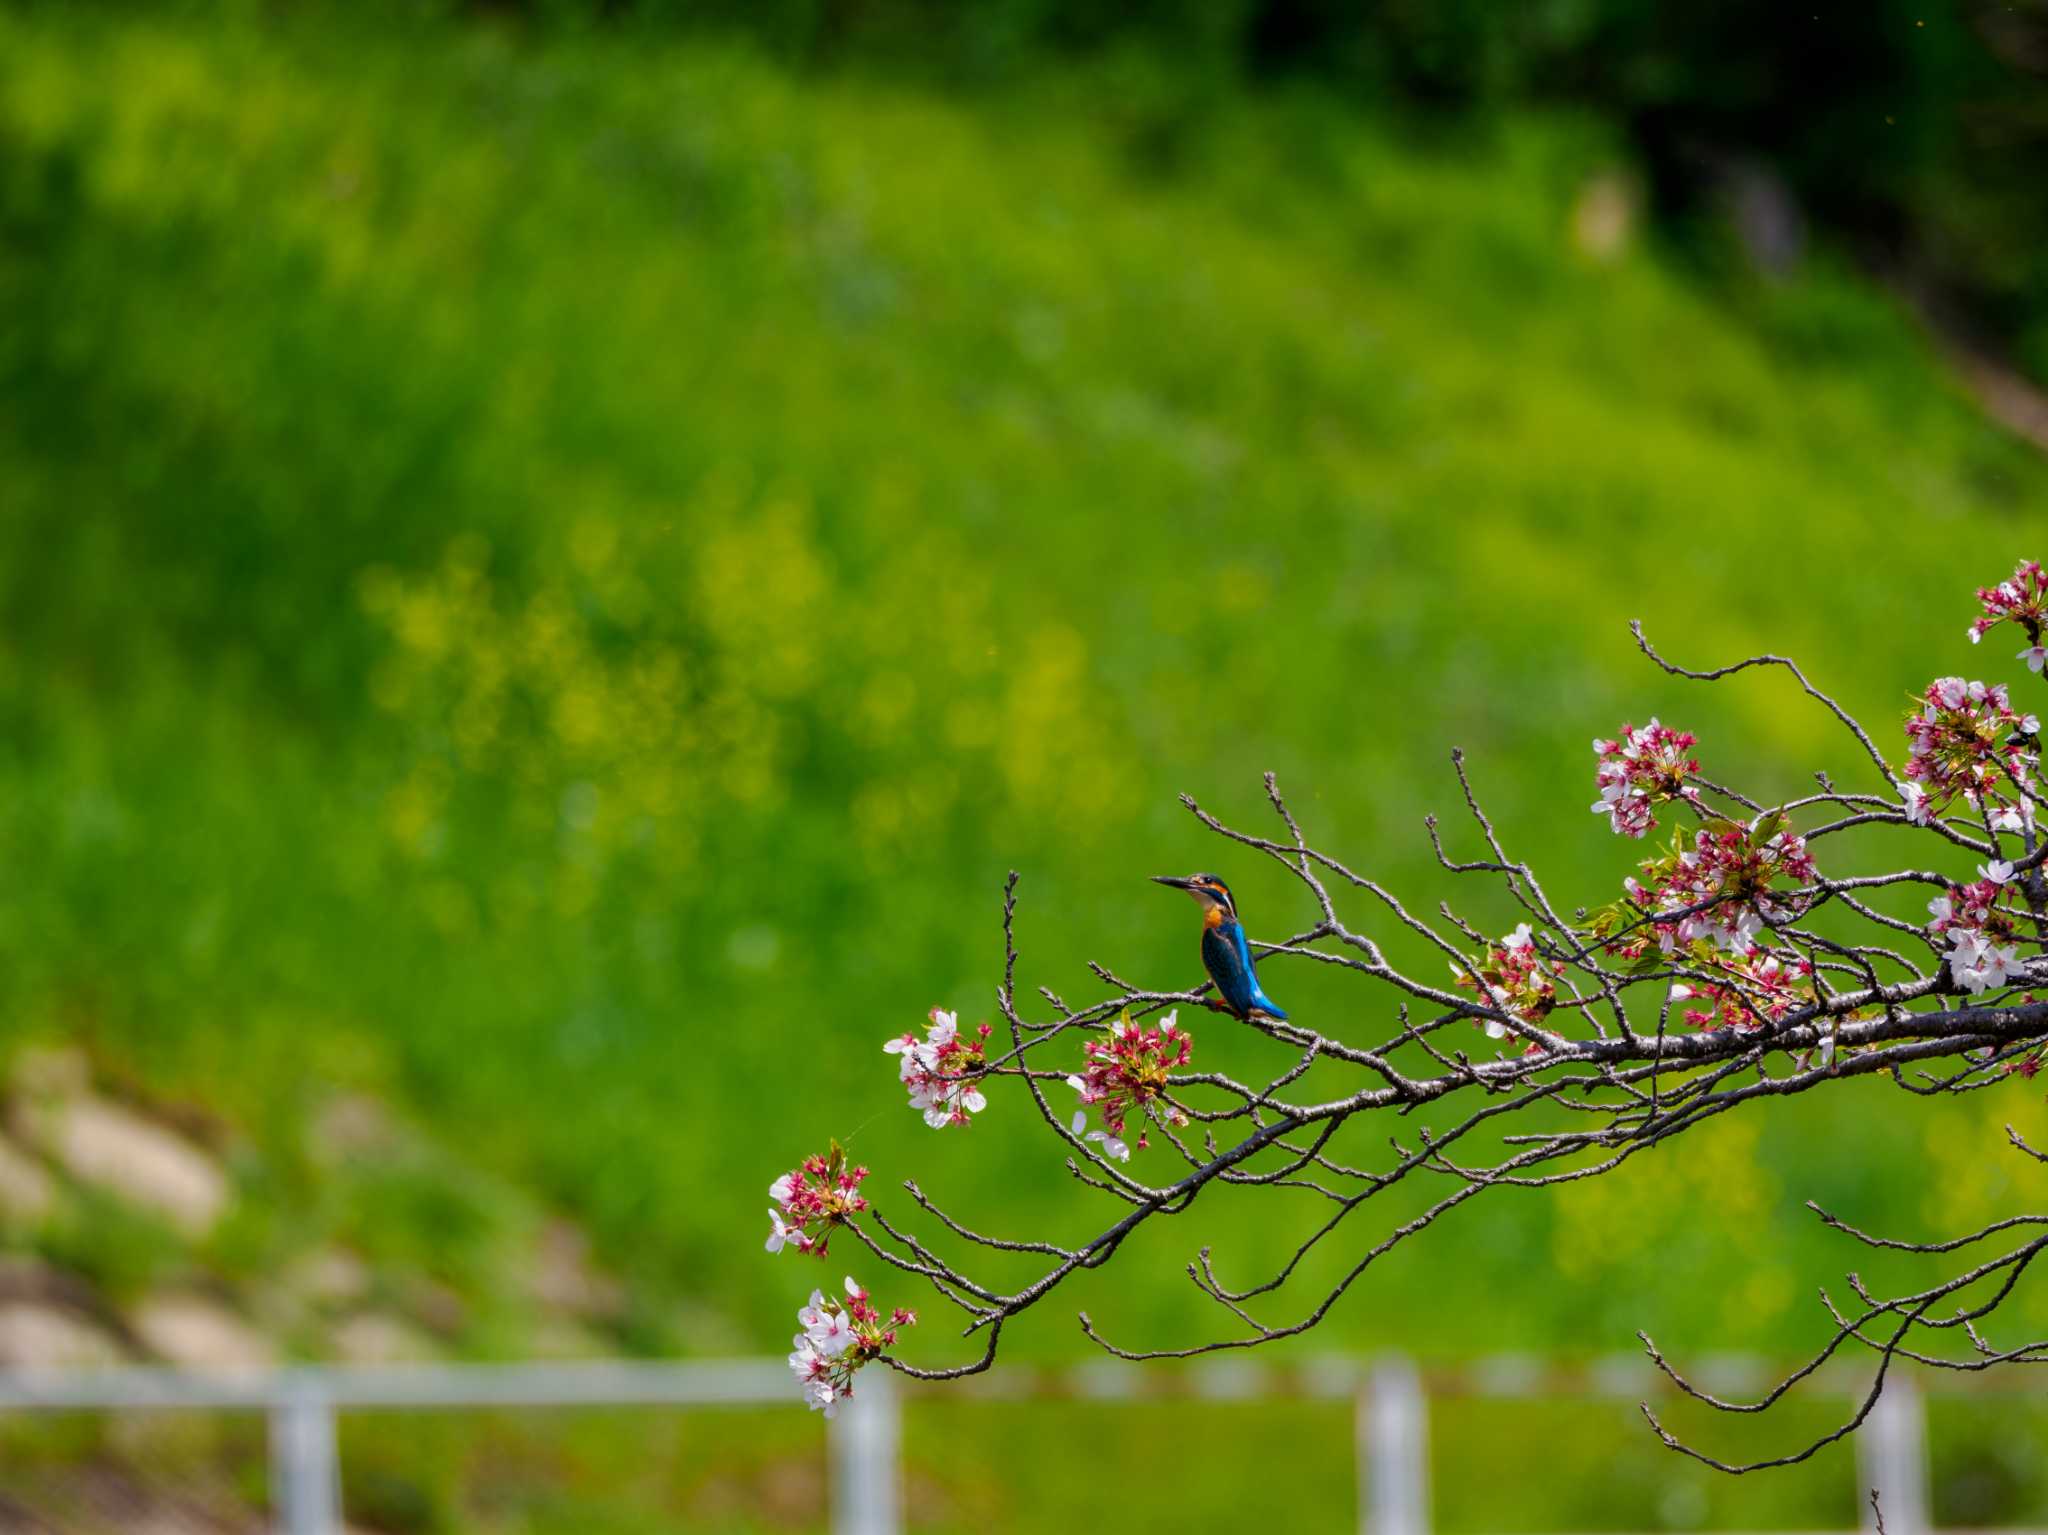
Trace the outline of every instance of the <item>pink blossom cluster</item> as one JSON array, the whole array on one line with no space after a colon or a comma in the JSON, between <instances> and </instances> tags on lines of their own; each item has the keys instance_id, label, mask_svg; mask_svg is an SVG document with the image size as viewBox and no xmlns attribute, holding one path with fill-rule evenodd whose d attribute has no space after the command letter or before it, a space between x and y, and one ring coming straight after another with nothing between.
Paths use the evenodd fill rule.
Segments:
<instances>
[{"instance_id":1,"label":"pink blossom cluster","mask_svg":"<svg viewBox=\"0 0 2048 1535\"><path fill-rule=\"evenodd\" d=\"M2042 1070L2044 1046L2037 1046L2007 1061L2002 1068L2007 1075L2017 1075L2027 1080L2032 1080ZM2030 991L2018 1000L2023 1004L2036 1004L2040 999Z\"/></svg>"},{"instance_id":2,"label":"pink blossom cluster","mask_svg":"<svg viewBox=\"0 0 2048 1535\"><path fill-rule=\"evenodd\" d=\"M2024 820L2032 810L2024 796L2007 790L2030 790L2027 744L2014 737L2038 734L2039 718L2014 711L2004 685L1944 676L1931 683L1904 725L1910 748L1901 789L1910 819L1920 825L1959 796L1971 802L1997 802L2006 821Z\"/></svg>"},{"instance_id":3,"label":"pink blossom cluster","mask_svg":"<svg viewBox=\"0 0 2048 1535\"><path fill-rule=\"evenodd\" d=\"M1711 1030L1723 1027L1750 1029L1781 1021L1796 1005L1812 1001L1812 962L1800 956L1786 957L1754 945L1741 953L1715 956L1709 962L1726 980L1674 983L1669 993L1673 1004L1691 1004L1680 1009L1684 1020L1696 1029Z\"/></svg>"},{"instance_id":4,"label":"pink blossom cluster","mask_svg":"<svg viewBox=\"0 0 2048 1535\"><path fill-rule=\"evenodd\" d=\"M1769 812L1748 824L1718 819L1695 833L1690 847L1641 865L1646 881L1626 880L1629 899L1639 910L1659 916L1653 924L1659 946L1665 953L1709 939L1731 954L1746 954L1769 923L1797 915L1801 903L1794 894L1773 888L1780 877L1804 884L1818 875L1803 838L1785 829L1782 815Z\"/></svg>"},{"instance_id":5,"label":"pink blossom cluster","mask_svg":"<svg viewBox=\"0 0 2048 1535\"><path fill-rule=\"evenodd\" d=\"M1654 716L1644 728L1625 726L1617 740L1595 739L1592 746L1599 760L1595 782L1601 798L1592 805L1592 812L1608 815L1614 833L1640 838L1657 824L1651 809L1655 803L1677 799L1697 803L1700 791L1685 780L1699 771L1698 761L1687 754L1697 740L1693 734L1664 727Z\"/></svg>"},{"instance_id":6,"label":"pink blossom cluster","mask_svg":"<svg viewBox=\"0 0 2048 1535\"><path fill-rule=\"evenodd\" d=\"M993 1030L984 1022L972 1037L959 1032L957 1014L934 1008L923 1040L910 1031L885 1043L884 1051L900 1057L899 1077L908 1093L910 1107L921 1111L928 1126L942 1128L950 1124L967 1125L970 1115L986 1108L986 1099L977 1085L986 1065L986 1042Z\"/></svg>"},{"instance_id":7,"label":"pink blossom cluster","mask_svg":"<svg viewBox=\"0 0 2048 1535\"><path fill-rule=\"evenodd\" d=\"M1555 1008L1556 992L1552 976L1564 974L1564 965L1555 961L1546 963L1534 944L1530 923L1521 923L1498 944L1489 948L1481 961L1470 970L1451 964L1457 986L1476 992L1483 985L1487 999L1497 1008L1529 1024L1539 1023ZM1479 1020L1489 1038L1504 1038L1514 1031L1498 1019Z\"/></svg>"},{"instance_id":8,"label":"pink blossom cluster","mask_svg":"<svg viewBox=\"0 0 2048 1535\"><path fill-rule=\"evenodd\" d=\"M831 1228L868 1207L868 1201L856 1191L869 1172L864 1165L848 1169L842 1148L834 1141L827 1156L807 1156L798 1168L779 1177L770 1187L770 1195L779 1208L770 1209L771 1229L765 1248L770 1253L779 1253L786 1245L822 1259L827 1253Z\"/></svg>"},{"instance_id":9,"label":"pink blossom cluster","mask_svg":"<svg viewBox=\"0 0 2048 1535\"><path fill-rule=\"evenodd\" d=\"M863 1288L850 1276L844 1280L845 1302L813 1290L809 1303L797 1311L801 1332L795 1336L788 1363L808 1404L831 1419L841 1401L853 1396L853 1380L858 1371L895 1342L898 1330L916 1324L916 1313L904 1308L893 1309L886 1321Z\"/></svg>"},{"instance_id":10,"label":"pink blossom cluster","mask_svg":"<svg viewBox=\"0 0 2048 1535\"><path fill-rule=\"evenodd\" d=\"M2026 662L2030 670L2038 674L2048 665L2048 648L2042 645L2043 625L2048 622L2048 576L2038 561L2024 560L2019 563L2012 577L1995 587L1978 588L1976 595L1985 612L1969 626L1968 634L1973 644L1981 641L1984 635L2001 623L2011 621L2023 630L2029 643L2016 657Z\"/></svg>"},{"instance_id":11,"label":"pink blossom cluster","mask_svg":"<svg viewBox=\"0 0 2048 1535\"><path fill-rule=\"evenodd\" d=\"M1979 879L1966 885L1954 885L1928 903L1930 934L1947 939L1949 972L1960 986L1972 994L2007 986L2024 970L2017 947L2023 936L2014 917L2019 894L2013 865L2002 860L1978 866Z\"/></svg>"},{"instance_id":12,"label":"pink blossom cluster","mask_svg":"<svg viewBox=\"0 0 2048 1535\"><path fill-rule=\"evenodd\" d=\"M1973 994L2000 989L2026 979L2026 963L2020 959L2017 945L2000 945L1986 932L1954 927L1949 933L1950 947L1947 960L1952 977L1965 991Z\"/></svg>"},{"instance_id":13,"label":"pink blossom cluster","mask_svg":"<svg viewBox=\"0 0 2048 1535\"><path fill-rule=\"evenodd\" d=\"M1945 894L1934 897L1928 904L1930 932L1936 936L1950 935L1958 931L1985 932L1995 939L2012 937L2015 929L2005 908L2018 891L2012 883L2015 870L2010 862L1996 861L1978 866L1979 879L1966 885L1951 885Z\"/></svg>"},{"instance_id":14,"label":"pink blossom cluster","mask_svg":"<svg viewBox=\"0 0 2048 1535\"><path fill-rule=\"evenodd\" d=\"M1133 1145L1125 1139L1126 1118L1134 1108L1142 1111L1136 1149L1148 1148L1145 1120L1156 1113L1170 1126L1185 1125L1187 1116L1164 1097L1170 1072L1189 1063L1192 1052L1192 1037L1177 1026L1177 1012L1168 1012L1156 1028L1145 1028L1131 1020L1127 1011L1110 1024L1107 1036L1084 1043L1087 1063L1082 1073L1065 1079L1081 1096L1071 1129L1075 1137L1083 1136L1089 1106L1098 1109L1103 1127L1086 1131L1085 1140L1100 1143L1105 1156L1127 1162Z\"/></svg>"}]
</instances>

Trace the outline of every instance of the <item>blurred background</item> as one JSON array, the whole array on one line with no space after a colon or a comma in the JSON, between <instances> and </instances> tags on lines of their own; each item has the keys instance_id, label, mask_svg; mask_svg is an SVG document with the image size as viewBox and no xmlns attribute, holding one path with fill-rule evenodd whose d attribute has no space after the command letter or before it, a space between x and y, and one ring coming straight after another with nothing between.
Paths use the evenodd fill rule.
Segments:
<instances>
[{"instance_id":1,"label":"blurred background","mask_svg":"<svg viewBox=\"0 0 2048 1535\"><path fill-rule=\"evenodd\" d=\"M907 1174L975 1225L1070 1241L1102 1221L1008 1093L968 1131L934 1135L906 1108L880 1044L938 1005L985 1017L999 973L1001 880L1020 870L1022 981L1092 999L1088 959L1165 986L1196 979L1192 914L1145 876L1217 867L1259 938L1307 925L1285 876L1200 832L1175 795L1255 825L1272 768L1316 841L1408 895L1504 932L1517 913L1435 868L1420 818L1460 806L1447 754L1462 746L1499 827L1565 906L1607 900L1639 851L1592 818L1591 738L1653 714L1698 731L1709 773L1774 798L1855 766L1838 730L1775 677L1684 690L1635 654L1627 619L1699 666L1768 648L1796 655L1899 755L1906 692L1958 669L2025 682L2004 645L1967 648L1972 591L2048 545L2048 9L2036 0L1762 4L992 0L508 0L0 5L0 1361L14 1366L774 1354L819 1269L761 1253L768 1181L836 1134L888 1189ZM2039 1202L2001 1127L2048 1135L2041 1087L2018 1081L1948 1104L1863 1087L1717 1124L1622 1176L1475 1210L1386 1260L1298 1353L1602 1357L1647 1327L1673 1355L1792 1356L1823 1336L1815 1286L1857 1262L1802 1206L1922 1238ZM821 1530L825 1431L792 1397L778 1410L372 1415L343 1420L344 1498L363 1532ZM1350 1419L1322 1406L915 1400L905 1409L912 1528L996 1532L1112 1518L1124 1529L1336 1528L1351 1516ZM1441 1529L1849 1528L1859 1499L1845 1456L1735 1484L1662 1451L1626 1404L1445 1405L1432 1427ZM42 1531L255 1529L263 1511L262 1421L222 1416L0 1418L0 1528ZM1017 1360L1081 1359L1078 1308L1127 1343L1183 1344L1218 1330L1180 1269L1200 1244L1239 1276L1303 1231L1304 1209L1220 1196L1011 1328ZM2025 1400L1934 1412L1935 1515L1985 1529L2048 1519L2048 1410ZM1289 1009L1372 1037L1392 1003L1333 974L1274 968ZM1716 1430L1726 1450L1785 1448L1840 1407ZM1214 1020L1193 1025L1208 1061L1250 1073L1273 1063ZM1172 1507L1142 1465L1103 1445L1172 1447ZM913 1357L967 1357L933 1316Z\"/></svg>"}]
</instances>

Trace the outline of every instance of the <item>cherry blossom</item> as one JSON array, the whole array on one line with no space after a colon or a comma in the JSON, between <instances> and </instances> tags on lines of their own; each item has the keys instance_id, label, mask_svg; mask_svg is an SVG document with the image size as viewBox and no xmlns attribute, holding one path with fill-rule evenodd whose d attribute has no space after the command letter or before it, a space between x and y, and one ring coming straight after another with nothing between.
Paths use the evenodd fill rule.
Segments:
<instances>
[{"instance_id":1,"label":"cherry blossom","mask_svg":"<svg viewBox=\"0 0 2048 1535\"><path fill-rule=\"evenodd\" d=\"M2033 831L2035 823L2035 812L2031 797L2020 800L2017 804L2004 806L1994 811L1990 819L1994 830L2020 835Z\"/></svg>"},{"instance_id":2,"label":"cherry blossom","mask_svg":"<svg viewBox=\"0 0 2048 1535\"><path fill-rule=\"evenodd\" d=\"M970 1116L986 1108L986 1099L977 1084L986 1066L986 1042L993 1030L984 1022L972 1037L960 1033L956 1013L933 1009L923 1041L911 1031L885 1042L884 1052L900 1056L899 1078L908 1092L910 1106L921 1111L926 1123L934 1128L968 1124Z\"/></svg>"},{"instance_id":3,"label":"cherry blossom","mask_svg":"<svg viewBox=\"0 0 2048 1535\"><path fill-rule=\"evenodd\" d=\"M1595 739L1592 746L1599 760L1596 783L1601 798L1592 805L1592 812L1607 815L1614 833L1640 838L1657 825L1651 806L1675 798L1697 803L1700 791L1685 780L1699 771L1698 761L1686 755L1697 740L1691 733L1671 730L1653 717L1644 728L1625 726L1618 740Z\"/></svg>"},{"instance_id":4,"label":"cherry blossom","mask_svg":"<svg viewBox=\"0 0 2048 1535\"><path fill-rule=\"evenodd\" d=\"M1782 1020L1794 1006L1812 1001L1812 963L1802 956L1752 946L1737 955L1711 950L1695 959L1712 977L1673 984L1668 996L1685 1022L1703 1031L1724 1027L1753 1029ZM1832 1039L1827 1044L1828 1059L1832 1060Z\"/></svg>"},{"instance_id":5,"label":"cherry blossom","mask_svg":"<svg viewBox=\"0 0 2048 1535\"><path fill-rule=\"evenodd\" d=\"M1117 1161L1129 1161L1132 1149L1127 1142L1105 1129L1099 1128L1091 1130L1086 1129L1088 1118L1086 1109L1077 1109L1070 1126L1070 1133L1086 1141L1100 1143L1105 1155Z\"/></svg>"},{"instance_id":6,"label":"cherry blossom","mask_svg":"<svg viewBox=\"0 0 2048 1535\"><path fill-rule=\"evenodd\" d=\"M1087 1108L1097 1108L1104 1128L1087 1133L1086 1140L1101 1142L1105 1154L1119 1161L1128 1160L1131 1148L1147 1149L1146 1123L1155 1117L1171 1127L1187 1124L1186 1115L1165 1096L1171 1071L1191 1061L1192 1037L1177 1025L1177 1011L1167 1013L1155 1029L1133 1022L1127 1010L1110 1023L1106 1038L1088 1040L1083 1047L1087 1062L1081 1074L1068 1076L1067 1084L1079 1093L1082 1112L1077 1115L1072 1132L1079 1137ZM1140 1128L1135 1144L1125 1139L1126 1118L1133 1109L1140 1110Z\"/></svg>"},{"instance_id":7,"label":"cherry blossom","mask_svg":"<svg viewBox=\"0 0 2048 1535\"><path fill-rule=\"evenodd\" d=\"M1919 707L1905 719L1904 729L1909 741L1909 756L1903 772L1924 791L1923 813L1915 815L1911 795L1907 796L1909 817L1918 822L1960 797L1973 804L1984 802L2003 806L2024 805L2031 796L2031 767L2035 761L2021 737L2032 736L2039 722L2013 711L2005 687L1951 676L1936 679L1923 693Z\"/></svg>"},{"instance_id":8,"label":"cherry blossom","mask_svg":"<svg viewBox=\"0 0 2048 1535\"><path fill-rule=\"evenodd\" d=\"M1983 932L1954 927L1949 934L1952 946L1948 958L1951 973L1957 983L1972 994L2001 988L2024 976L2025 964L2019 959L2017 945L1998 945Z\"/></svg>"},{"instance_id":9,"label":"cherry blossom","mask_svg":"<svg viewBox=\"0 0 2048 1535\"><path fill-rule=\"evenodd\" d=\"M2005 1062L2002 1070L2009 1075L2016 1075L2030 1081L2042 1070L2044 1049L2038 1045L2033 1048ZM2029 1005L2037 1004L2040 998L2029 991L2019 999L2022 1004Z\"/></svg>"},{"instance_id":10,"label":"cherry blossom","mask_svg":"<svg viewBox=\"0 0 2048 1535\"><path fill-rule=\"evenodd\" d=\"M1497 1008L1528 1024L1539 1024L1553 1009L1557 1000L1552 975L1564 973L1562 964L1545 961L1534 943L1531 925L1525 922L1487 951L1486 955L1469 970L1453 962L1450 967L1459 987L1476 991L1483 985L1487 999ZM1501 1039L1515 1032L1499 1019L1476 1020L1490 1038Z\"/></svg>"},{"instance_id":11,"label":"cherry blossom","mask_svg":"<svg viewBox=\"0 0 2048 1535\"><path fill-rule=\"evenodd\" d=\"M1969 626L1968 634L1973 643L1980 642L1985 634L2002 622L2012 621L2025 632L2029 641L2029 649L2020 652L2019 659L2027 659L2030 671L2041 672L2044 650L2041 642L2044 623L2048 623L2048 576L2037 561L2022 560L2011 577L1995 587L1978 588L1976 595L1985 612Z\"/></svg>"},{"instance_id":12,"label":"cherry blossom","mask_svg":"<svg viewBox=\"0 0 2048 1535\"><path fill-rule=\"evenodd\" d=\"M795 1336L788 1363L809 1406L832 1418L840 1402L853 1396L853 1380L858 1371L895 1343L899 1330L917 1324L915 1311L895 1307L886 1320L857 1281L850 1276L844 1280L845 1301L814 1290L808 1303L797 1311L801 1332Z\"/></svg>"},{"instance_id":13,"label":"cherry blossom","mask_svg":"<svg viewBox=\"0 0 2048 1535\"><path fill-rule=\"evenodd\" d=\"M1927 908L1931 917L1930 930L1937 937L1956 930L1981 931L1994 922L1996 905L2002 893L1998 883L1985 879L1966 885L1954 885L1944 894L1931 899Z\"/></svg>"},{"instance_id":14,"label":"cherry blossom","mask_svg":"<svg viewBox=\"0 0 2048 1535\"><path fill-rule=\"evenodd\" d=\"M1904 803L1906 815L1909 822L1916 825L1926 825L1930 817L1930 810L1927 792L1916 783L1900 782L1896 786Z\"/></svg>"},{"instance_id":15,"label":"cherry blossom","mask_svg":"<svg viewBox=\"0 0 2048 1535\"><path fill-rule=\"evenodd\" d=\"M799 1322L805 1329L807 1340L816 1351L827 1358L836 1358L852 1345L854 1338L851 1319L844 1308L828 1304L820 1292L814 1290L809 1305L799 1310Z\"/></svg>"},{"instance_id":16,"label":"cherry blossom","mask_svg":"<svg viewBox=\"0 0 2048 1535\"><path fill-rule=\"evenodd\" d=\"M2011 865L1996 861L1979 867L1980 879L1967 885L1954 885L1928 903L1930 935L1947 940L1949 969L1956 982L1972 993L2007 985L2020 967L2017 944L2031 939L2019 926L2025 915Z\"/></svg>"},{"instance_id":17,"label":"cherry blossom","mask_svg":"<svg viewBox=\"0 0 2048 1535\"><path fill-rule=\"evenodd\" d=\"M1803 838L1785 828L1784 815L1769 811L1747 824L1716 818L1687 838L1680 832L1668 854L1640 865L1646 880L1627 880L1623 909L1606 915L1607 930L1649 914L1658 949L1667 954L1706 939L1734 955L1746 954L1769 925L1796 916L1804 909L1805 897L1773 886L1780 877L1804 884L1818 875ZM1646 952L1642 938L1628 938L1618 946L1620 951L1637 958Z\"/></svg>"},{"instance_id":18,"label":"cherry blossom","mask_svg":"<svg viewBox=\"0 0 2048 1535\"><path fill-rule=\"evenodd\" d=\"M770 1210L771 1230L765 1246L768 1253L779 1253L786 1245L821 1258L827 1254L831 1228L868 1207L868 1201L856 1191L869 1172L865 1166L848 1168L843 1150L835 1140L825 1156L808 1156L798 1168L777 1178L768 1191L780 1208Z\"/></svg>"}]
</instances>

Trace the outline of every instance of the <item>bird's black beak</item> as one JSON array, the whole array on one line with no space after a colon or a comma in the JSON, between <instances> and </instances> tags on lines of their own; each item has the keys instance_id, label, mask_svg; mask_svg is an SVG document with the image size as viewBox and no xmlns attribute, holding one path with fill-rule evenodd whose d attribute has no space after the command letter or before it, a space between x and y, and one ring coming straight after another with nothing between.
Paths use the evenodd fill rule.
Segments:
<instances>
[{"instance_id":1,"label":"bird's black beak","mask_svg":"<svg viewBox=\"0 0 2048 1535\"><path fill-rule=\"evenodd\" d=\"M1193 881L1189 878L1169 876L1152 876L1153 881L1168 886L1184 890L1193 889Z\"/></svg>"}]
</instances>

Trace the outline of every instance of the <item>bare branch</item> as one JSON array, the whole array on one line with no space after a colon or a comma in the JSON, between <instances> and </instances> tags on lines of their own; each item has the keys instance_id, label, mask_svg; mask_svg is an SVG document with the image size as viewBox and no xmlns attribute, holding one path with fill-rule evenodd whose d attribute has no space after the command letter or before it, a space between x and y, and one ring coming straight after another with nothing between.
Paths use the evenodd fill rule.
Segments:
<instances>
[{"instance_id":1,"label":"bare branch","mask_svg":"<svg viewBox=\"0 0 2048 1535\"><path fill-rule=\"evenodd\" d=\"M1968 737L1990 762L1937 807L1889 766L1866 728L1788 658L1767 653L1701 672L1667 661L1634 623L1636 644L1667 675L1709 683L1758 666L1782 668L1848 732L1889 793L1844 792L1818 771L1819 792L1784 800L1705 779L1684 755L1693 738L1663 730L1598 745L1603 803L1616 831L1645 832L1649 804L1669 805L1687 824L1668 850L1654 845L1612 908L1564 912L1486 811L1461 751L1451 767L1482 856L1454 857L1433 815L1424 828L1439 869L1527 917L1497 940L1437 896L1438 923L1313 840L1271 773L1263 779L1277 834L1240 830L1182 797L1209 834L1280 864L1313 909L1305 929L1245 947L1263 965L1316 966L1370 989L1345 1013L1303 1021L1227 1006L1214 978L1181 990L1090 961L1094 996L1072 1005L1048 985L1020 1000L1017 874L1002 887L1002 972L995 991L1004 1043L962 1078L1004 1092L1017 1080L1094 1215L1078 1234L994 1237L904 1183L918 1231L869 1207L843 1223L881 1263L932 1286L983 1339L975 1360L930 1371L878 1354L903 1374L944 1381L989 1368L1005 1322L1040 1304L1076 1273L1105 1266L1140 1226L1190 1216L1217 1189L1305 1193L1296 1240L1238 1283L1225 1283L1210 1246L1199 1245L1185 1272L1219 1314L1219 1335L1150 1349L1118 1345L1083 1311L1083 1335L1118 1359L1185 1358L1293 1338L1317 1326L1380 1258L1476 1198L1597 1178L1722 1116L1876 1075L1919 1097L1963 1095L2048 1060L2048 967L2048 840L2034 835L2038 742ZM1645 1403L1649 1424L1669 1447L1728 1473L1798 1463L1857 1429L1872 1409L1896 1360L1963 1371L2048 1361L2048 1340L1992 1343L1988 1323L2048 1244L2048 1213L2012 1213L1961 1236L1881 1237L1812 1204L1819 1219L1857 1244L1936 1263L1987 1243L1994 1255L1909 1293L1881 1299L1851 1274L1846 1307L1821 1294L1829 1332L1814 1354L1752 1402L1725 1401L1696 1386L1643 1335L1649 1358L1681 1393L1725 1413L1763 1413L1846 1350L1874 1355L1871 1380L1848 1419L1787 1455L1736 1464L1682 1443ZM1928 834L1935 859L1823 874L1807 848L1823 839L1828 861L1875 826ZM1242 1027L1272 1058L1239 1076L1187 1065L1193 1032ZM1311 1254L1341 1247L1348 1259L1335 1280L1290 1300ZM1450 972L1426 978L1398 965L1375 933L1429 953ZM1426 1183L1432 1196L1381 1218L1390 1189ZM1632 755L1643 740L1677 744L1672 759L1648 766ZM994 1252L1012 1265L1004 1284L967 1270ZM1957 849L2012 866L1956 870ZM2037 1164L2048 1158L2007 1126L2010 1145ZM1078 1085L1081 1116L1052 1099ZM1796 813L1833 817L1798 833ZM2021 853L2004 861L2000 839L2018 836Z\"/></svg>"}]
</instances>

